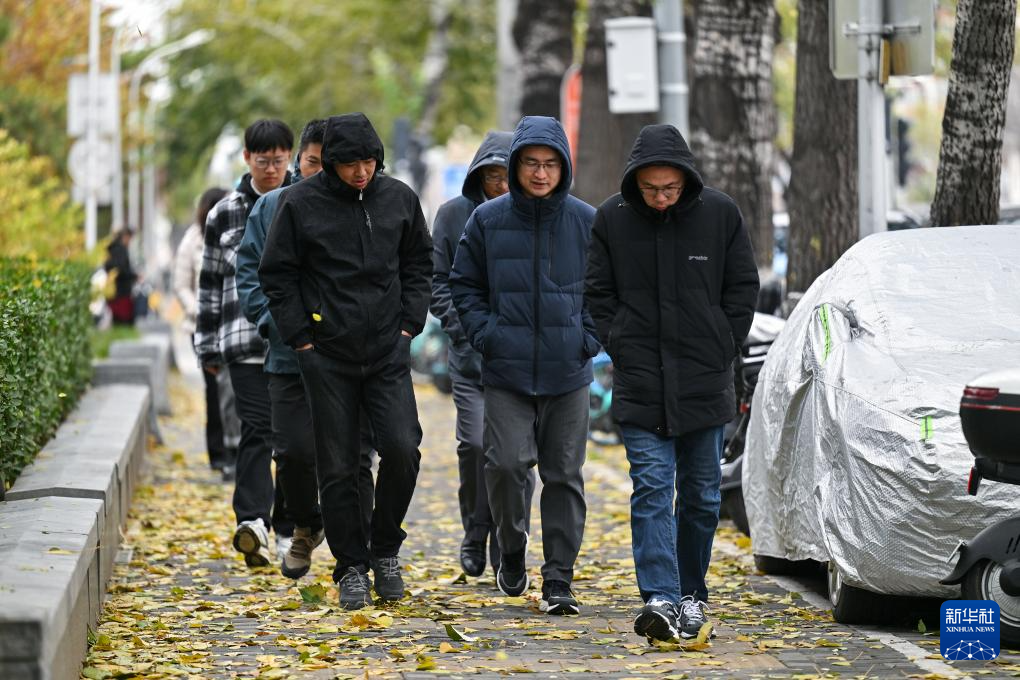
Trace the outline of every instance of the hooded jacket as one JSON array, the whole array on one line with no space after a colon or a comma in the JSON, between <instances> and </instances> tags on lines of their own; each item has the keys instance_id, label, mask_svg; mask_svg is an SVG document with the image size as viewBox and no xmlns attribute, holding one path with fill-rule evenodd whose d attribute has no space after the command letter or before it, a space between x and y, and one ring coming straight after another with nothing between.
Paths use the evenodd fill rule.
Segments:
<instances>
[{"instance_id":1,"label":"hooded jacket","mask_svg":"<svg viewBox=\"0 0 1020 680\"><path fill-rule=\"evenodd\" d=\"M750 240L735 202L727 194L705 186L686 142L673 125L653 125L643 128L634 145L621 182L621 192L609 198L597 209L586 277L586 299L600 336L614 363L613 416L618 422L637 426L664 436L675 436L728 422L735 413L732 362L751 326L759 282ZM685 186L677 203L661 212L647 206L637 186L636 171L651 165L675 166L685 174Z\"/></svg>"},{"instance_id":2,"label":"hooded jacket","mask_svg":"<svg viewBox=\"0 0 1020 680\"><path fill-rule=\"evenodd\" d=\"M330 117L324 137L322 171L282 192L258 271L262 289L268 300L270 313L284 342L295 348L311 342L317 351L341 361L364 365L378 360L394 349L402 330L414 335L422 331L430 298L432 244L417 195L402 182L381 174L384 159L382 143L368 119L360 113ZM377 160L376 173L361 192L339 179L335 164L370 158Z\"/></svg>"},{"instance_id":3,"label":"hooded jacket","mask_svg":"<svg viewBox=\"0 0 1020 680\"><path fill-rule=\"evenodd\" d=\"M509 164L509 193L480 205L470 217L458 246L449 280L453 297L464 332L472 346L482 354L482 384L534 396L564 394L589 384L593 378L590 359L599 349L591 319L583 307L585 261L595 209L567 193L572 179L568 142L562 127L554 118L524 117L513 134ZM547 198L529 198L516 178L517 159L523 147L542 144L556 151L562 162L561 181Z\"/></svg>"},{"instance_id":4,"label":"hooded jacket","mask_svg":"<svg viewBox=\"0 0 1020 680\"><path fill-rule=\"evenodd\" d=\"M481 374L481 357L469 344L452 301L448 279L459 240L464 231L468 219L475 208L487 200L483 188L483 168L490 166L507 168L512 132L491 131L486 136L470 164L460 195L444 203L439 209L434 220L432 234L434 243L433 258L434 269L431 311L441 322L443 329L450 338L449 361L451 371L467 379L479 381Z\"/></svg>"}]
</instances>

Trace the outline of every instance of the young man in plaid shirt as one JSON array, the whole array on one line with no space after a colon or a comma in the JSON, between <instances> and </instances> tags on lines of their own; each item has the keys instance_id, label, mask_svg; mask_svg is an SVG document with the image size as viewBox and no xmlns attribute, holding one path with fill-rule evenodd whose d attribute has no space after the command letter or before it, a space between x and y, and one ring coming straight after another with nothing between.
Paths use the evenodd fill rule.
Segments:
<instances>
[{"instance_id":1,"label":"young man in plaid shirt","mask_svg":"<svg viewBox=\"0 0 1020 680\"><path fill-rule=\"evenodd\" d=\"M203 370L212 373L228 369L242 426L236 469L236 480L233 503L237 526L233 539L234 548L243 553L248 566L265 566L269 564L268 528L271 524L277 536L277 552L285 555L295 526L286 513L280 486L274 484L271 471L271 414L267 375L263 372L267 343L243 314L236 289L236 257L248 216L259 196L290 183L290 174L287 169L293 144L293 133L282 121L264 119L255 122L244 131L244 158L249 170L242 178L237 188L214 206L207 216L204 252L199 284L195 345Z\"/></svg>"}]
</instances>

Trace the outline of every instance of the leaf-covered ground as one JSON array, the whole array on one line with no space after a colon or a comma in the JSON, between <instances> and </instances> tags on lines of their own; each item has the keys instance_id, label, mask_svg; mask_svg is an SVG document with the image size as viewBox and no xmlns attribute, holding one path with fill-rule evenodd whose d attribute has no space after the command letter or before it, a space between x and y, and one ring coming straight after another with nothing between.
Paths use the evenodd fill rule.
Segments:
<instances>
[{"instance_id":1,"label":"leaf-covered ground","mask_svg":"<svg viewBox=\"0 0 1020 680\"><path fill-rule=\"evenodd\" d=\"M174 416L160 420L166 445L153 449L148 482L138 490L102 620L82 672L85 678L354 678L480 674L492 676L529 673L560 677L595 673L610 677L655 676L669 679L705 677L924 677L953 677L957 673L947 665L937 674L917 663L939 659L937 633L894 630L925 652L914 659L853 628L833 623L830 615L754 571L749 542L727 526L720 527L710 579L715 640L653 647L632 632L632 621L639 604L630 549L628 482L622 448L591 446L587 468L588 523L573 587L583 607L580 617L550 617L538 612L539 583L522 598L505 598L496 589L490 571L481 579L464 579L456 559L462 532L457 514L454 409L450 399L429 387L418 386L419 411L425 433L421 476L406 524L408 537L401 554L410 596L400 603L348 613L337 609L337 591L330 577L333 562L325 545L316 551L312 573L295 583L272 568L248 569L230 546L233 524L229 488L207 469L202 440L202 394L177 376L172 389ZM956 665L972 676L1020 676L1017 656L1003 656L996 663ZM534 534L528 562L536 582L541 558L541 539L536 500Z\"/></svg>"}]
</instances>

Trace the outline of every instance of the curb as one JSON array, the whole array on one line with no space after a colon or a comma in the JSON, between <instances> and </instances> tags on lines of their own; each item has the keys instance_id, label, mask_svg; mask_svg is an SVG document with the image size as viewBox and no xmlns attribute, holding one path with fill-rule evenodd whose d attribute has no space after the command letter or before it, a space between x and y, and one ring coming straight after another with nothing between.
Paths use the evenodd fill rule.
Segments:
<instances>
[{"instance_id":1,"label":"curb","mask_svg":"<svg viewBox=\"0 0 1020 680\"><path fill-rule=\"evenodd\" d=\"M78 679L88 647L88 631L97 625L132 496L140 478L150 435L155 423L155 385L165 391L169 364L169 343L164 335L152 342L147 335L142 341L121 344L124 355L139 357L98 361L92 386L32 463L25 468L0 504L0 678L51 680ZM162 374L161 386L153 379Z\"/></svg>"}]
</instances>

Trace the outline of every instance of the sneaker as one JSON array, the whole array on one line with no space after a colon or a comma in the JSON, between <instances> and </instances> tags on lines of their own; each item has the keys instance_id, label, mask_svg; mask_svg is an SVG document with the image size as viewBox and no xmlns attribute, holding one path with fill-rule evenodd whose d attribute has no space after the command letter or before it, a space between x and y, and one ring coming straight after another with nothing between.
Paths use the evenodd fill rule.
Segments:
<instances>
[{"instance_id":1,"label":"sneaker","mask_svg":"<svg viewBox=\"0 0 1020 680\"><path fill-rule=\"evenodd\" d=\"M221 469L221 482L228 483L236 482L236 465L232 464L225 464Z\"/></svg>"},{"instance_id":2,"label":"sneaker","mask_svg":"<svg viewBox=\"0 0 1020 680\"><path fill-rule=\"evenodd\" d=\"M677 607L673 602L660 598L652 598L641 610L635 620L634 625L635 633L650 640L667 641L675 640L680 636Z\"/></svg>"},{"instance_id":3,"label":"sneaker","mask_svg":"<svg viewBox=\"0 0 1020 680\"><path fill-rule=\"evenodd\" d=\"M703 602L695 599L691 596L682 597L679 607L679 625L681 638L689 639L697 636L704 624L708 622L706 611L707 605Z\"/></svg>"},{"instance_id":4,"label":"sneaker","mask_svg":"<svg viewBox=\"0 0 1020 680\"><path fill-rule=\"evenodd\" d=\"M480 577L484 572L486 564L485 552L486 546L484 541L471 541L466 539L461 543L460 554L460 564L465 574L472 577Z\"/></svg>"},{"instance_id":5,"label":"sneaker","mask_svg":"<svg viewBox=\"0 0 1020 680\"><path fill-rule=\"evenodd\" d=\"M254 520L247 520L240 523L235 531L233 538L233 547L238 551L244 554L246 565L250 567L268 566L271 562L269 548L269 540L268 531L262 519L258 518Z\"/></svg>"},{"instance_id":6,"label":"sneaker","mask_svg":"<svg viewBox=\"0 0 1020 680\"><path fill-rule=\"evenodd\" d=\"M366 568L360 564L359 566L349 566L339 581L339 604L342 609L349 610L359 609L371 604L370 589L370 584Z\"/></svg>"},{"instance_id":7,"label":"sneaker","mask_svg":"<svg viewBox=\"0 0 1020 680\"><path fill-rule=\"evenodd\" d=\"M276 556L277 560L282 562L283 558L289 551L293 540L293 536L283 536L276 533Z\"/></svg>"},{"instance_id":8,"label":"sneaker","mask_svg":"<svg viewBox=\"0 0 1020 680\"><path fill-rule=\"evenodd\" d=\"M505 596L516 597L524 593L529 588L529 578L525 563L525 550L521 550L518 554L502 554L501 563L497 573L496 583L498 588Z\"/></svg>"},{"instance_id":9,"label":"sneaker","mask_svg":"<svg viewBox=\"0 0 1020 680\"><path fill-rule=\"evenodd\" d=\"M399 600L403 597L405 588L401 573L401 569L397 556L382 558L373 558L372 563L372 569L374 573L374 585L376 593L382 600L387 601Z\"/></svg>"},{"instance_id":10,"label":"sneaker","mask_svg":"<svg viewBox=\"0 0 1020 680\"><path fill-rule=\"evenodd\" d=\"M313 533L310 528L302 527L295 527L293 538L288 550L281 557L281 573L286 577L293 579L298 579L305 575L310 569L312 552L324 541L324 531L320 530Z\"/></svg>"},{"instance_id":11,"label":"sneaker","mask_svg":"<svg viewBox=\"0 0 1020 680\"><path fill-rule=\"evenodd\" d=\"M574 597L569 586L566 582L558 580L548 580L543 583L540 610L551 615L577 615L579 611L578 602Z\"/></svg>"}]
</instances>

